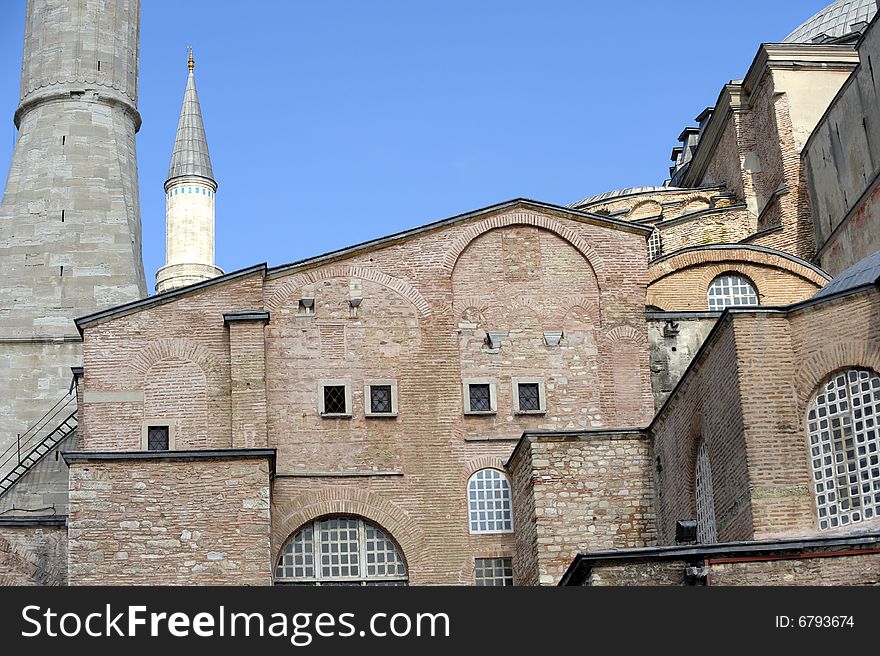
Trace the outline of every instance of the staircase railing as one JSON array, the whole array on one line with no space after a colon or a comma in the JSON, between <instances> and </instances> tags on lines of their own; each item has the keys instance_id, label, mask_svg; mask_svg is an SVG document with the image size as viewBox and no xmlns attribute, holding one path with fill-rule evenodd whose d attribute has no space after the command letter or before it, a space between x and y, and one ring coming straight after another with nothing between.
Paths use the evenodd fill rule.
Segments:
<instances>
[{"instance_id":1,"label":"staircase railing","mask_svg":"<svg viewBox=\"0 0 880 656\"><path fill-rule=\"evenodd\" d=\"M59 399L42 417L23 433L17 436L16 440L0 455L0 496L4 493L51 450L55 446L72 433L76 428L76 395L68 394Z\"/></svg>"}]
</instances>

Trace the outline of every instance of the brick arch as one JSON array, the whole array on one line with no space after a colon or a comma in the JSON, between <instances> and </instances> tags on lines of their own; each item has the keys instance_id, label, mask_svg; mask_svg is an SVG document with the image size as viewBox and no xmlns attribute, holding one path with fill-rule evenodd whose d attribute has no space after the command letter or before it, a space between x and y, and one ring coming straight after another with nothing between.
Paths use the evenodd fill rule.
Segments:
<instances>
[{"instance_id":1,"label":"brick arch","mask_svg":"<svg viewBox=\"0 0 880 656\"><path fill-rule=\"evenodd\" d=\"M181 360L193 362L197 365L207 374L217 373L220 367L219 359L205 347L200 344L191 341L185 338L166 338L150 342L145 349L141 349L134 357L130 366L145 376L153 366L164 360Z\"/></svg>"},{"instance_id":2,"label":"brick arch","mask_svg":"<svg viewBox=\"0 0 880 656\"><path fill-rule=\"evenodd\" d=\"M780 252L769 252L764 249L758 250L732 245L724 248L711 248L697 247L662 257L649 264L648 279L648 287L660 280L681 270L707 264L716 264L730 267L735 264L742 265L749 264L780 269L813 283L820 289L832 279L828 275L815 270L790 255Z\"/></svg>"},{"instance_id":3,"label":"brick arch","mask_svg":"<svg viewBox=\"0 0 880 656\"><path fill-rule=\"evenodd\" d=\"M644 344L646 340L646 336L635 328L631 326L621 325L610 330L606 335L606 339L611 343L628 343L640 345Z\"/></svg>"},{"instance_id":4,"label":"brick arch","mask_svg":"<svg viewBox=\"0 0 880 656\"><path fill-rule=\"evenodd\" d=\"M711 200L707 197L700 195L689 197L683 201L682 208L682 214L687 214L710 209L712 205ZM699 205L698 210L693 207Z\"/></svg>"},{"instance_id":5,"label":"brick arch","mask_svg":"<svg viewBox=\"0 0 880 656\"><path fill-rule=\"evenodd\" d=\"M480 457L471 459L467 461L464 471L463 482L465 486L472 476L479 471L483 469L495 469L501 472L507 477L510 483L510 477L509 473L505 467L505 459L499 456L485 455Z\"/></svg>"},{"instance_id":6,"label":"brick arch","mask_svg":"<svg viewBox=\"0 0 880 656\"><path fill-rule=\"evenodd\" d=\"M558 320L560 324L564 324L568 316L573 312L579 310L588 315L595 328L602 327L602 320L601 307L597 299L593 299L586 297L581 297L566 304L562 311L559 313Z\"/></svg>"},{"instance_id":7,"label":"brick arch","mask_svg":"<svg viewBox=\"0 0 880 656\"><path fill-rule=\"evenodd\" d=\"M413 582L413 572L420 572L429 561L423 532L420 527L405 511L381 495L357 488L345 486L335 486L302 495L273 507L272 512L272 563L273 571L285 543L297 530L310 521L330 515L358 516L379 526L395 541L400 548L407 567L409 578Z\"/></svg>"},{"instance_id":8,"label":"brick arch","mask_svg":"<svg viewBox=\"0 0 880 656\"><path fill-rule=\"evenodd\" d=\"M451 275L459 258L470 243L480 236L491 230L516 225L526 225L541 228L552 232L570 244L581 253L593 271L600 289L605 287L605 273L601 258L592 246L579 234L556 219L531 212L519 212L510 214L500 214L471 225L451 244L443 260L443 269Z\"/></svg>"},{"instance_id":9,"label":"brick arch","mask_svg":"<svg viewBox=\"0 0 880 656\"><path fill-rule=\"evenodd\" d=\"M393 277L376 269L350 265L334 265L294 275L277 289L268 300L266 304L267 308L276 309L287 303L294 294L304 286L332 278L358 278L371 281L381 285L395 292L409 301L417 310L421 316L426 317L432 314L430 305L421 293L409 283L401 279Z\"/></svg>"},{"instance_id":10,"label":"brick arch","mask_svg":"<svg viewBox=\"0 0 880 656\"><path fill-rule=\"evenodd\" d=\"M631 220L641 218L653 217L662 214L663 210L663 206L658 200L648 199L639 202L632 207L627 214L627 218ZM651 211L647 211L650 206Z\"/></svg>"},{"instance_id":11,"label":"brick arch","mask_svg":"<svg viewBox=\"0 0 880 656\"><path fill-rule=\"evenodd\" d=\"M880 375L880 352L866 344L841 341L830 348L817 353L813 353L800 358L796 367L795 379L797 383L796 388L800 413L805 414L809 404L825 383L842 370L853 369L867 369Z\"/></svg>"}]
</instances>

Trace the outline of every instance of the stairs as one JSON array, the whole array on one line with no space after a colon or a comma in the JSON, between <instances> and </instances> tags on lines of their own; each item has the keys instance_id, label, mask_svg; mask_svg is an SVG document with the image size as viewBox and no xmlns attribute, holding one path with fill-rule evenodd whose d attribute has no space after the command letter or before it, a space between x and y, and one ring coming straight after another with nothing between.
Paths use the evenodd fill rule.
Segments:
<instances>
[{"instance_id":1,"label":"stairs","mask_svg":"<svg viewBox=\"0 0 880 656\"><path fill-rule=\"evenodd\" d=\"M0 456L0 472L5 472L0 481L0 497L4 494L48 453L76 430L77 425L75 396L61 399L46 415L25 433ZM55 424L59 416L64 417L59 424Z\"/></svg>"}]
</instances>

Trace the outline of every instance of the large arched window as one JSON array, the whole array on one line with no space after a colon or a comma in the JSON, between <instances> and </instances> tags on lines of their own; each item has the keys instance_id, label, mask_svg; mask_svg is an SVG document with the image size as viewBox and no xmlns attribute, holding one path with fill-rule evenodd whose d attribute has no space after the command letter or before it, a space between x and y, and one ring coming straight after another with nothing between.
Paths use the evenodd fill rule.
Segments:
<instances>
[{"instance_id":1,"label":"large arched window","mask_svg":"<svg viewBox=\"0 0 880 656\"><path fill-rule=\"evenodd\" d=\"M468 482L468 504L470 533L501 533L512 532L511 492L509 482L503 473L495 469L488 468L479 470L471 476Z\"/></svg>"},{"instance_id":2,"label":"large arched window","mask_svg":"<svg viewBox=\"0 0 880 656\"><path fill-rule=\"evenodd\" d=\"M709 310L721 311L727 307L740 306L753 306L758 305L758 296L756 288L746 277L732 273L728 273L715 278L709 286L707 295Z\"/></svg>"},{"instance_id":3,"label":"large arched window","mask_svg":"<svg viewBox=\"0 0 880 656\"><path fill-rule=\"evenodd\" d=\"M716 521L714 503L714 495L709 457L707 446L703 444L699 447L695 470L695 490L697 518L697 536L698 542L706 544L717 542Z\"/></svg>"},{"instance_id":4,"label":"large arched window","mask_svg":"<svg viewBox=\"0 0 880 656\"><path fill-rule=\"evenodd\" d=\"M275 583L304 585L341 586L398 586L407 584L407 567L399 550L391 538L375 525L356 517L333 517L313 521L303 527L289 539L282 549L275 573Z\"/></svg>"},{"instance_id":5,"label":"large arched window","mask_svg":"<svg viewBox=\"0 0 880 656\"><path fill-rule=\"evenodd\" d=\"M820 529L835 528L877 517L880 512L880 377L876 372L863 369L849 369L833 376L823 387L807 408L807 425L817 511Z\"/></svg>"}]
</instances>

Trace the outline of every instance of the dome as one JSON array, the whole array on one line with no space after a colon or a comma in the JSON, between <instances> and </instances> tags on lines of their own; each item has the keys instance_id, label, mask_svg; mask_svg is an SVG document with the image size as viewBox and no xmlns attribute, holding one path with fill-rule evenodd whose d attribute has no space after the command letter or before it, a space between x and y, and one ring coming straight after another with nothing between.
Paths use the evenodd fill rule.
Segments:
<instances>
[{"instance_id":1,"label":"dome","mask_svg":"<svg viewBox=\"0 0 880 656\"><path fill-rule=\"evenodd\" d=\"M877 0L837 0L820 11L796 29L784 39L784 43L809 43L822 36L833 38L842 37L853 32L852 25L861 22L870 22L877 11Z\"/></svg>"},{"instance_id":2,"label":"dome","mask_svg":"<svg viewBox=\"0 0 880 656\"><path fill-rule=\"evenodd\" d=\"M871 283L877 283L880 279L880 250L857 262L837 275L831 282L816 293L812 298L816 299L826 297L836 293L850 290Z\"/></svg>"}]
</instances>

